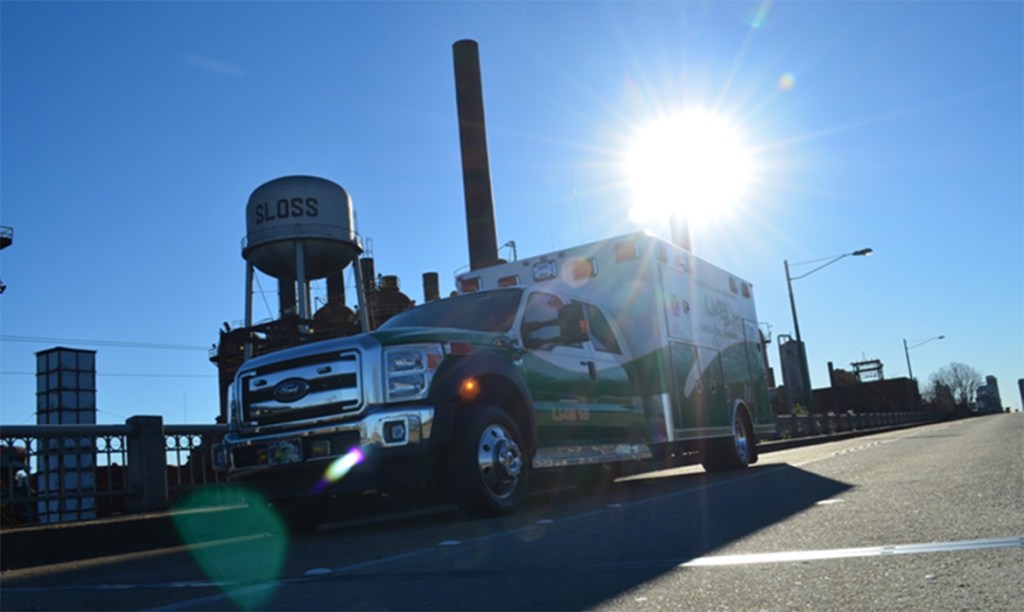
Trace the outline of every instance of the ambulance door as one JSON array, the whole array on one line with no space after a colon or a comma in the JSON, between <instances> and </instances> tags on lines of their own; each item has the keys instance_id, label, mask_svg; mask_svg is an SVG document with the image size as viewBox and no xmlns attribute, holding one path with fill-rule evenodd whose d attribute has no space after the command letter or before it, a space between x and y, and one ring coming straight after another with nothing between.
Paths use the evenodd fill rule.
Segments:
<instances>
[{"instance_id":1,"label":"ambulance door","mask_svg":"<svg viewBox=\"0 0 1024 612\"><path fill-rule=\"evenodd\" d=\"M595 442L606 443L638 443L642 441L645 431L642 407L631 382L625 365L626 359L623 348L623 342L601 310L590 304L584 304L590 335L591 359L593 363L590 417L584 436Z\"/></svg>"},{"instance_id":2,"label":"ambulance door","mask_svg":"<svg viewBox=\"0 0 1024 612\"><path fill-rule=\"evenodd\" d=\"M554 294L534 290L529 294L520 325L521 341L524 349L523 368L532 397L540 446L563 446L585 439L591 414L592 392L592 372L595 367L589 343L565 344L560 341L558 311L566 302Z\"/></svg>"},{"instance_id":3,"label":"ambulance door","mask_svg":"<svg viewBox=\"0 0 1024 612\"><path fill-rule=\"evenodd\" d=\"M731 418L728 393L724 380L723 369L719 351L715 349L703 347L698 347L698 358L701 369L701 386L705 410L707 427L731 427Z\"/></svg>"},{"instance_id":4,"label":"ambulance door","mask_svg":"<svg viewBox=\"0 0 1024 612\"><path fill-rule=\"evenodd\" d=\"M702 377L698 348L692 344L672 341L669 345L672 398L675 428L679 430L695 430L705 427L707 417L704 399L704 382Z\"/></svg>"},{"instance_id":5,"label":"ambulance door","mask_svg":"<svg viewBox=\"0 0 1024 612\"><path fill-rule=\"evenodd\" d=\"M747 360L749 375L744 385L743 398L752 412L755 423L771 423L770 403L767 393L767 387L764 348L761 334L756 322L749 320L744 320L744 330Z\"/></svg>"}]
</instances>

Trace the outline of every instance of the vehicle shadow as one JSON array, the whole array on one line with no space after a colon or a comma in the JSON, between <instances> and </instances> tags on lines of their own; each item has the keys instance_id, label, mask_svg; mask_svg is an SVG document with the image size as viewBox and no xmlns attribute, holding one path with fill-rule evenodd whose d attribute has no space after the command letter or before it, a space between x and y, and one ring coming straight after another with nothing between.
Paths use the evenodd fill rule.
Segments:
<instances>
[{"instance_id":1,"label":"vehicle shadow","mask_svg":"<svg viewBox=\"0 0 1024 612\"><path fill-rule=\"evenodd\" d=\"M258 600L244 587L236 598L231 586L203 607L255 609L537 610L594 608L680 569L682 564L720 550L800 514L821 501L840 495L851 486L783 463L723 474L686 470L656 473L597 485L577 471L549 474L537 481L524 511L507 517L485 520L464 519L450 504L424 508L402 498L363 508L364 512L385 511L376 521L361 519L329 523L311 534L290 540L262 534L246 520L232 519L233 529L252 538L201 545L190 552L169 550L149 560L113 558L104 563L103 576L131 576L147 586L148 603L141 603L138 591L96 591L92 586L69 595L93 598L76 600L75 609L134 609L181 599L177 589L157 585L190 580L273 585L272 589L255 590ZM91 584L96 578L70 567L37 579L5 580L5 587ZM221 574L182 558L206 553L216 567L230 566L230 574ZM36 602L53 596L7 590L6 596ZM309 567L330 568L325 575L308 576ZM275 555L283 565L276 571L268 566Z\"/></svg>"},{"instance_id":2,"label":"vehicle shadow","mask_svg":"<svg viewBox=\"0 0 1024 612\"><path fill-rule=\"evenodd\" d=\"M429 533L435 545L412 558L404 557L336 575L330 580L342 581L357 608L508 610L582 609L597 606L673 571L689 561L708 555L806 511L817 503L848 491L852 486L785 464L764 466L726 474L689 473L619 481L603 486L556 486L535 492L523 513L511 517L487 520L453 520L449 511L418 517L415 525L403 522L402 527ZM448 548L435 546L440 540L460 543ZM397 581L403 583L403 589L380 588Z\"/></svg>"}]
</instances>

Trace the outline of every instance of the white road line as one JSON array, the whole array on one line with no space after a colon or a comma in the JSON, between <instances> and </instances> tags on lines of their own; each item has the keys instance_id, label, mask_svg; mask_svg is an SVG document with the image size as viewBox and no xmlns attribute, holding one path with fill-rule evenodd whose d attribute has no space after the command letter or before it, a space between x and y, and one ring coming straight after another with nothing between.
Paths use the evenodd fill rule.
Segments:
<instances>
[{"instance_id":1,"label":"white road line","mask_svg":"<svg viewBox=\"0 0 1024 612\"><path fill-rule=\"evenodd\" d=\"M1024 548L1024 535L1014 537L852 548L711 556L700 557L675 566L682 568L717 567L741 565L798 562L945 552L955 552L1012 548ZM172 603L154 610L179 610L220 601L235 595L261 591L285 584L293 584L314 579L321 576L330 576L335 573L326 567L308 571L303 578L288 578L257 584L246 584L222 582L184 581L177 582L132 584L123 583L18 588L10 588L13 592L88 591L219 588L227 592ZM617 567L615 563L590 566L591 570L602 571ZM364 568L370 564L357 564ZM349 566L348 571L356 566Z\"/></svg>"},{"instance_id":2,"label":"white road line","mask_svg":"<svg viewBox=\"0 0 1024 612\"><path fill-rule=\"evenodd\" d=\"M680 564L679 567L708 567L755 564L797 562L849 558L912 554L1020 547L1024 549L1024 535L1008 538L973 540L902 545L821 550L795 551L773 553L709 556L702 557Z\"/></svg>"}]
</instances>

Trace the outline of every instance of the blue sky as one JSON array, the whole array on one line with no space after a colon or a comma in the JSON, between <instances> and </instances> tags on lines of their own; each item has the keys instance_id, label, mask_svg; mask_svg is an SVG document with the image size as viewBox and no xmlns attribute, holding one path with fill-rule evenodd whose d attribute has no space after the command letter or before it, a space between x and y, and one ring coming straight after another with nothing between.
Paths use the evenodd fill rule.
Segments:
<instances>
[{"instance_id":1,"label":"blue sky","mask_svg":"<svg viewBox=\"0 0 1024 612\"><path fill-rule=\"evenodd\" d=\"M827 385L827 361L844 368L861 359L882 359L887 377L907 376L903 342L947 336L911 350L914 373L921 381L954 360L999 378L1004 404L1021 407L1015 381L1024 375L1024 7L1020 2L282 3L32 3L4 1L0 10L0 222L15 229L14 245L0 254L0 276L9 287L0 300L0 423L34 423L34 353L58 344L97 350L99 422L118 423L135 414L161 414L169 422L210 423L218 412L215 370L206 355L222 323L243 319L245 206L252 189L280 175L309 174L334 180L353 195L359 233L371 240L378 273L399 275L404 292L422 301L421 273L440 272L442 294L452 290L454 271L468 265L451 48L461 38L476 39L480 50L499 244L514 239L522 257L633 231L622 154L639 128L681 108L701 108L729 118L751 150L759 169L743 202L692 229L695 252L753 282L761 321L776 335L793 333L783 261L803 262L872 246L871 258L847 258L793 284L815 386ZM271 316L257 296L256 319ZM644 226L667 237L663 221ZM273 281L260 279L274 305Z\"/></svg>"}]
</instances>

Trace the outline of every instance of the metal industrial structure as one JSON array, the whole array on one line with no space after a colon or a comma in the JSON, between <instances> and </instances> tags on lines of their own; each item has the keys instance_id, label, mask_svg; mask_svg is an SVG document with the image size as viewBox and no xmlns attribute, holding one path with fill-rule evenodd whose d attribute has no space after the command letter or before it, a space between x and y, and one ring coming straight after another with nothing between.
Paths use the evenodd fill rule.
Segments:
<instances>
[{"instance_id":1,"label":"metal industrial structure","mask_svg":"<svg viewBox=\"0 0 1024 612\"><path fill-rule=\"evenodd\" d=\"M252 191L246 210L247 234L242 243L242 255L246 262L245 320L242 327L231 328L226 322L210 358L217 365L220 395L220 422L225 422L227 406L227 389L242 363L252 357L307 342L350 335L375 329L390 317L411 307L415 302L400 290L397 276L377 276L373 258L355 230L352 201L345 189L330 180L309 176L288 176L269 181ZM253 300L257 270L278 280L278 316L268 321L255 323L253 319ZM439 299L438 274L424 273L424 301ZM311 282L325 278L327 300L317 309L311 295ZM346 300L345 272L351 266L355 280L356 309L350 308Z\"/></svg>"},{"instance_id":2,"label":"metal industrial structure","mask_svg":"<svg viewBox=\"0 0 1024 612\"><path fill-rule=\"evenodd\" d=\"M13 228L8 226L0 226L0 250L1 250L9 246L13 243ZM0 295L6 290L6 285L0 278Z\"/></svg>"},{"instance_id":3,"label":"metal industrial structure","mask_svg":"<svg viewBox=\"0 0 1024 612\"><path fill-rule=\"evenodd\" d=\"M269 181L252 192L246 209L247 235L242 244L242 255L246 262L245 322L239 329L225 324L210 359L218 367L220 398L220 422L225 422L228 386L243 362L248 358L306 342L349 335L375 329L393 315L408 309L415 303L400 290L397 276L376 276L372 259L355 229L352 201L345 189L330 180L310 176L288 176ZM455 42L453 49L470 265L473 270L505 262L499 257L486 140L478 44L470 39ZM278 318L258 324L253 321L254 280L256 269L278 280L279 308ZM326 278L327 301L312 313L310 281ZM424 302L440 298L437 272L423 273ZM350 309L346 303L344 273L353 262L357 310Z\"/></svg>"}]
</instances>

